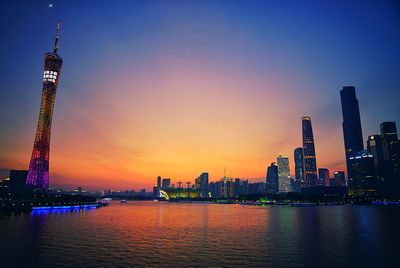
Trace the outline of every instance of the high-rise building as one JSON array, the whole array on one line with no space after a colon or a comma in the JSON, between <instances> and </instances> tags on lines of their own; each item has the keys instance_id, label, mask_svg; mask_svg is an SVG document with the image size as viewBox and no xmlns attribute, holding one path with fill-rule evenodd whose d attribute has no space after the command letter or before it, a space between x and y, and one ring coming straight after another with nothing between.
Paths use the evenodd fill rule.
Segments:
<instances>
[{"instance_id":1,"label":"high-rise building","mask_svg":"<svg viewBox=\"0 0 400 268\"><path fill-rule=\"evenodd\" d=\"M317 169L316 160L315 147L312 127L311 118L308 116L302 116L302 127L303 145L304 167L304 179L306 187L313 187L317 185Z\"/></svg>"},{"instance_id":2,"label":"high-rise building","mask_svg":"<svg viewBox=\"0 0 400 268\"><path fill-rule=\"evenodd\" d=\"M384 163L384 161L388 159L388 154L386 146L385 147L385 142L381 135L375 134L377 135L372 135L368 136L367 145L367 150L373 155L374 159L375 166L378 167Z\"/></svg>"},{"instance_id":3,"label":"high-rise building","mask_svg":"<svg viewBox=\"0 0 400 268\"><path fill-rule=\"evenodd\" d=\"M346 162L347 168L347 175L350 179L351 175L351 167L349 158L355 155L360 151L364 149L360 115L358 99L356 98L355 87L351 86L344 86L340 92L341 100L343 122L342 123L344 139L345 151Z\"/></svg>"},{"instance_id":4,"label":"high-rise building","mask_svg":"<svg viewBox=\"0 0 400 268\"><path fill-rule=\"evenodd\" d=\"M171 179L169 178L163 178L162 181L161 186L163 190L164 188L164 190L170 187L171 183Z\"/></svg>"},{"instance_id":5,"label":"high-rise building","mask_svg":"<svg viewBox=\"0 0 400 268\"><path fill-rule=\"evenodd\" d=\"M58 48L58 43L60 24L58 23L54 47L52 52L46 53L44 59L44 65L43 86L40 111L36 134L31 158L26 183L30 187L46 191L49 186L49 165L50 143L51 126L54 106L57 87L58 85L63 59L57 54Z\"/></svg>"},{"instance_id":6,"label":"high-rise building","mask_svg":"<svg viewBox=\"0 0 400 268\"><path fill-rule=\"evenodd\" d=\"M294 153L295 171L295 179L298 185L304 185L304 163L303 148L301 147L294 149Z\"/></svg>"},{"instance_id":7,"label":"high-rise building","mask_svg":"<svg viewBox=\"0 0 400 268\"><path fill-rule=\"evenodd\" d=\"M387 150L388 155L388 159L394 164L395 174L400 177L400 174L397 172L400 167L398 162L399 160L399 151L398 153L399 142L397 132L396 123L394 122L384 122L380 124L381 134L385 143Z\"/></svg>"},{"instance_id":8,"label":"high-rise building","mask_svg":"<svg viewBox=\"0 0 400 268\"><path fill-rule=\"evenodd\" d=\"M290 180L291 180L290 175L289 158L286 156L281 155L277 157L278 171L278 187L279 193L289 192L291 191Z\"/></svg>"},{"instance_id":9,"label":"high-rise building","mask_svg":"<svg viewBox=\"0 0 400 268\"><path fill-rule=\"evenodd\" d=\"M375 134L377 135L369 135L367 142L367 149L369 153L373 155L376 174L378 181L378 185L380 190L384 190L386 186L391 187L387 184L391 182L392 174L392 168L393 166L388 159L388 155L386 143L381 135Z\"/></svg>"},{"instance_id":10,"label":"high-rise building","mask_svg":"<svg viewBox=\"0 0 400 268\"><path fill-rule=\"evenodd\" d=\"M351 169L352 175L348 182L349 186L349 194L353 196L374 196L376 192L377 188L377 183L375 170L374 159L373 155L364 150L359 152L350 158Z\"/></svg>"},{"instance_id":11,"label":"high-rise building","mask_svg":"<svg viewBox=\"0 0 400 268\"><path fill-rule=\"evenodd\" d=\"M266 180L266 192L268 193L277 194L279 191L279 186L278 182L279 180L278 171L278 167L274 161L267 169Z\"/></svg>"},{"instance_id":12,"label":"high-rise building","mask_svg":"<svg viewBox=\"0 0 400 268\"><path fill-rule=\"evenodd\" d=\"M384 122L380 124L380 128L381 134L384 140L387 144L388 147L391 143L392 143L397 141L398 139L396 124L396 122L391 121L389 122Z\"/></svg>"},{"instance_id":13,"label":"high-rise building","mask_svg":"<svg viewBox=\"0 0 400 268\"><path fill-rule=\"evenodd\" d=\"M318 182L319 180L318 186L330 186L330 178L329 169L325 168L319 168L318 171L319 175L318 178Z\"/></svg>"},{"instance_id":14,"label":"high-rise building","mask_svg":"<svg viewBox=\"0 0 400 268\"><path fill-rule=\"evenodd\" d=\"M395 122L384 122L380 124L381 135L382 135L387 152L388 160L385 164L385 167L380 169L384 174L385 178L384 186L385 192L391 195L400 195L400 142L398 139L396 124Z\"/></svg>"},{"instance_id":15,"label":"high-rise building","mask_svg":"<svg viewBox=\"0 0 400 268\"><path fill-rule=\"evenodd\" d=\"M208 173L201 173L201 174L195 181L196 188L200 190L200 197L202 198L206 198L209 196L208 193L208 181L209 177Z\"/></svg>"},{"instance_id":16,"label":"high-rise building","mask_svg":"<svg viewBox=\"0 0 400 268\"><path fill-rule=\"evenodd\" d=\"M157 185L155 185L159 188L161 188L162 184L162 180L161 176L158 176L157 179Z\"/></svg>"}]
</instances>

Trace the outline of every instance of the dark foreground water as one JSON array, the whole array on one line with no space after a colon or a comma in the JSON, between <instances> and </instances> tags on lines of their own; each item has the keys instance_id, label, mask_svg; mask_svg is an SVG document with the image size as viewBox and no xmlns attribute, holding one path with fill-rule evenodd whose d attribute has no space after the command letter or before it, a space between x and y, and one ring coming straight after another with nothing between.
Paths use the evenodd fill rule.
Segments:
<instances>
[{"instance_id":1,"label":"dark foreground water","mask_svg":"<svg viewBox=\"0 0 400 268\"><path fill-rule=\"evenodd\" d=\"M197 267L209 266L216 267L240 266L247 267L400 267L400 207L348 206L316 207L286 207L280 206L266 207L208 204L184 204L145 202L129 202L125 205L114 203L108 207L99 209L57 212L38 212L0 216L0 267L130 267L134 266Z\"/></svg>"}]
</instances>

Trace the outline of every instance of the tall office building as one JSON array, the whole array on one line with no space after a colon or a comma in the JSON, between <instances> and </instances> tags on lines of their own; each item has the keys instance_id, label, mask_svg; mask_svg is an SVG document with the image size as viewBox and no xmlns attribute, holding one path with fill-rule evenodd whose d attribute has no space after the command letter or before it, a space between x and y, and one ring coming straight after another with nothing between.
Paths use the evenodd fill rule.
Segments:
<instances>
[{"instance_id":1,"label":"tall office building","mask_svg":"<svg viewBox=\"0 0 400 268\"><path fill-rule=\"evenodd\" d=\"M277 157L278 171L278 187L279 193L289 192L291 191L290 180L291 180L290 175L289 158L286 156L281 155Z\"/></svg>"},{"instance_id":2,"label":"tall office building","mask_svg":"<svg viewBox=\"0 0 400 268\"><path fill-rule=\"evenodd\" d=\"M302 127L303 145L304 167L304 177L305 183L304 183L306 187L313 187L317 185L317 169L316 160L315 147L312 127L311 118L308 116L302 116Z\"/></svg>"},{"instance_id":3,"label":"tall office building","mask_svg":"<svg viewBox=\"0 0 400 268\"><path fill-rule=\"evenodd\" d=\"M161 176L158 176L157 179L157 185L155 185L159 188L163 187L162 186L162 180Z\"/></svg>"},{"instance_id":4,"label":"tall office building","mask_svg":"<svg viewBox=\"0 0 400 268\"><path fill-rule=\"evenodd\" d=\"M279 180L278 171L278 167L274 161L267 169L266 180L266 186L267 190L266 191L267 193L276 194L279 192L279 183L278 185Z\"/></svg>"},{"instance_id":5,"label":"tall office building","mask_svg":"<svg viewBox=\"0 0 400 268\"><path fill-rule=\"evenodd\" d=\"M57 87L58 85L63 59L57 54L58 48L58 43L60 24L58 23L53 51L45 54L44 61L44 66L43 85L39 117L36 134L26 182L28 186L38 189L47 190L49 185L49 165L50 143L51 126L54 106Z\"/></svg>"},{"instance_id":6,"label":"tall office building","mask_svg":"<svg viewBox=\"0 0 400 268\"><path fill-rule=\"evenodd\" d=\"M340 92L342 111L343 122L342 123L344 139L347 175L350 179L351 175L350 157L354 156L360 151L364 149L360 115L359 108L359 104L357 98L356 99L355 87L351 86L344 86Z\"/></svg>"},{"instance_id":7,"label":"tall office building","mask_svg":"<svg viewBox=\"0 0 400 268\"><path fill-rule=\"evenodd\" d=\"M329 169L325 168L319 168L318 171L318 186L330 186L330 178Z\"/></svg>"},{"instance_id":8,"label":"tall office building","mask_svg":"<svg viewBox=\"0 0 400 268\"><path fill-rule=\"evenodd\" d=\"M203 198L207 198L208 196L208 183L209 177L208 173L202 172L200 175L195 181L196 188L200 190L200 197Z\"/></svg>"},{"instance_id":9,"label":"tall office building","mask_svg":"<svg viewBox=\"0 0 400 268\"><path fill-rule=\"evenodd\" d=\"M303 186L304 184L304 163L303 148L299 147L294 150L294 154L295 170L295 178L298 185Z\"/></svg>"}]
</instances>

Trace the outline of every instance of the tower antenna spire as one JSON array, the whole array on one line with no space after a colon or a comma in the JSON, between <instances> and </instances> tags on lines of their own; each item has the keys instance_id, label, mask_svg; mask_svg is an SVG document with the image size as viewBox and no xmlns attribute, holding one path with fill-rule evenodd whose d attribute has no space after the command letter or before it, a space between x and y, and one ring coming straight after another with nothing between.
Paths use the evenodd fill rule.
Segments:
<instances>
[{"instance_id":1,"label":"tower antenna spire","mask_svg":"<svg viewBox=\"0 0 400 268\"><path fill-rule=\"evenodd\" d=\"M55 54L57 54L58 48L58 43L60 28L60 23L58 20L57 29L55 40L55 42L53 50L54 55Z\"/></svg>"}]
</instances>

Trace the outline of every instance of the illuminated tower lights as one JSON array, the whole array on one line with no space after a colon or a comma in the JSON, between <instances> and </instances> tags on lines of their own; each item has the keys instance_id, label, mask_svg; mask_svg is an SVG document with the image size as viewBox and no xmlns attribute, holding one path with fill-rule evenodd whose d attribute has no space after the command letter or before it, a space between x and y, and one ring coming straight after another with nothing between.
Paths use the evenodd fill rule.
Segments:
<instances>
[{"instance_id":1,"label":"illuminated tower lights","mask_svg":"<svg viewBox=\"0 0 400 268\"><path fill-rule=\"evenodd\" d=\"M57 53L58 49L58 42L60 27L60 23L58 23L53 51L45 54L43 81L43 87L41 99L41 104L37 128L28 174L26 182L28 186L46 191L49 186L49 164L50 142L51 127L55 98L63 60Z\"/></svg>"}]
</instances>

